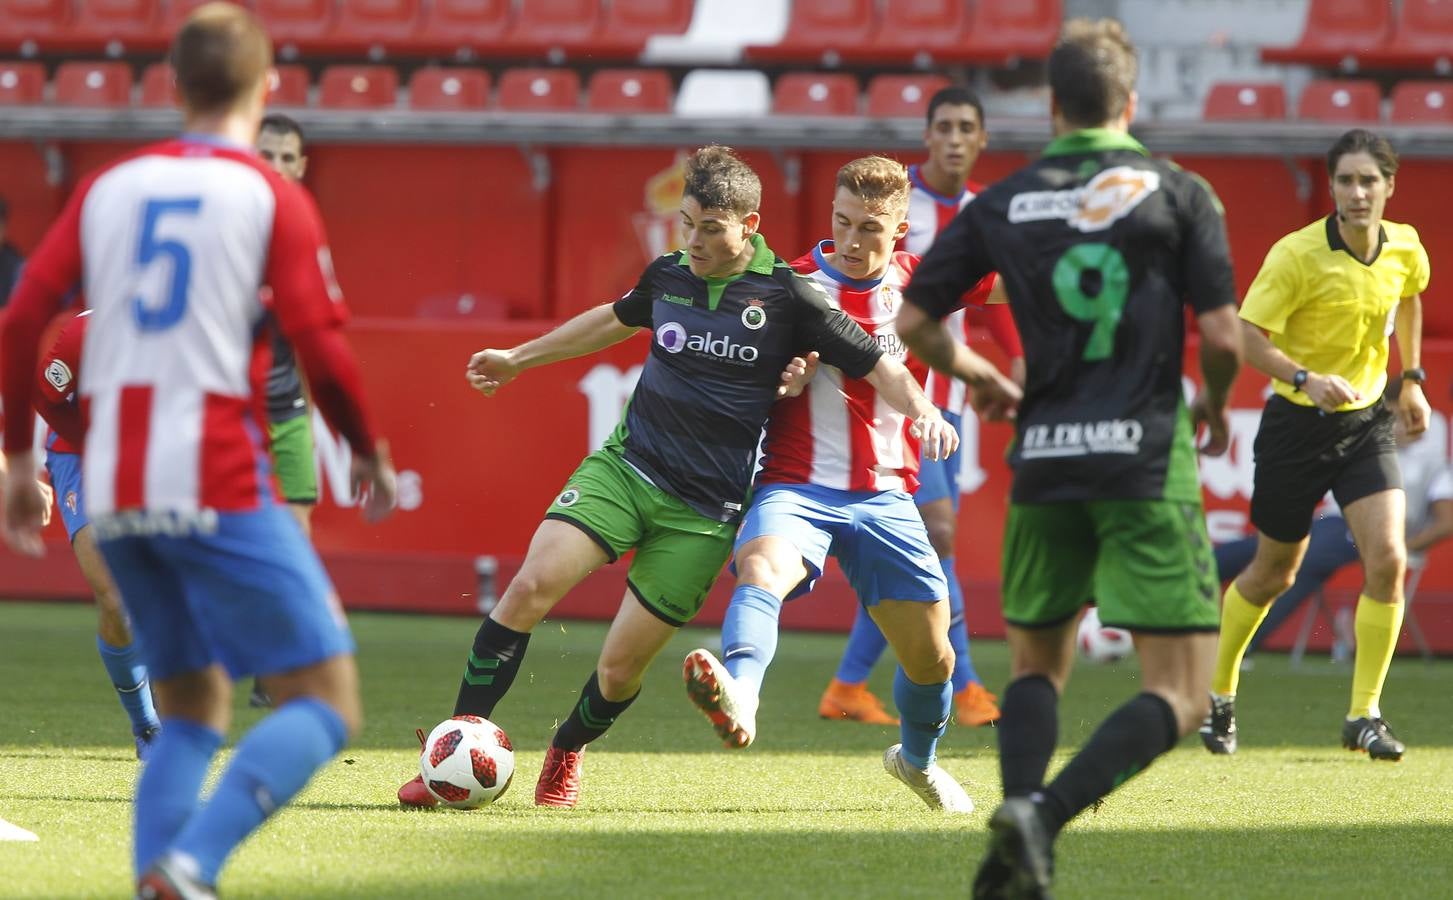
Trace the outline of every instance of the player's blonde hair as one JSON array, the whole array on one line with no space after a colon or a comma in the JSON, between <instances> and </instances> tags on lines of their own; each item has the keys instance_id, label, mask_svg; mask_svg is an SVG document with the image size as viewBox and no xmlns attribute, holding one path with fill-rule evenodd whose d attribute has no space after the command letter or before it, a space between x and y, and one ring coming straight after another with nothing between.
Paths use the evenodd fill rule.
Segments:
<instances>
[{"instance_id":1,"label":"player's blonde hair","mask_svg":"<svg viewBox=\"0 0 1453 900\"><path fill-rule=\"evenodd\" d=\"M271 41L255 16L240 5L217 1L201 5L189 15L175 37L170 53L170 60L174 70L178 92L189 111L205 113L224 111L236 105L266 77L273 61Z\"/></svg>"},{"instance_id":2,"label":"player's blonde hair","mask_svg":"<svg viewBox=\"0 0 1453 900\"><path fill-rule=\"evenodd\" d=\"M900 162L880 156L868 156L851 161L838 170L836 182L837 187L846 189L879 212L907 213L910 185L906 168Z\"/></svg>"},{"instance_id":3,"label":"player's blonde hair","mask_svg":"<svg viewBox=\"0 0 1453 900\"><path fill-rule=\"evenodd\" d=\"M1076 18L1065 22L1058 42L1048 59L1048 78L1053 96L1065 121L1071 125L1081 127L1097 127L1117 118L1126 108L1138 78L1138 63L1136 50L1119 21L1107 18L1095 20Z\"/></svg>"},{"instance_id":4,"label":"player's blonde hair","mask_svg":"<svg viewBox=\"0 0 1453 900\"><path fill-rule=\"evenodd\" d=\"M761 200L761 182L756 173L729 147L721 145L709 145L698 150L685 162L683 195L695 198L703 209L728 210L741 217L759 211Z\"/></svg>"}]
</instances>

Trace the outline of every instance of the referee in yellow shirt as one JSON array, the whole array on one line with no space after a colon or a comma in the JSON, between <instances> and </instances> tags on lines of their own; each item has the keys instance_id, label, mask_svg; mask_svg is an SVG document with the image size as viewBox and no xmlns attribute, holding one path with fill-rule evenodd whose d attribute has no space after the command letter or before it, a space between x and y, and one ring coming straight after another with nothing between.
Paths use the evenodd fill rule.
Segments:
<instances>
[{"instance_id":1,"label":"referee in yellow shirt","mask_svg":"<svg viewBox=\"0 0 1453 900\"><path fill-rule=\"evenodd\" d=\"M1379 697L1402 625L1406 552L1403 527L1405 500L1396 454L1394 415L1402 419L1410 436L1425 431L1430 411L1421 386L1421 296L1430 279L1429 260L1413 227L1381 219L1388 199L1393 195L1398 159L1388 141L1360 128L1346 133L1331 148L1326 159L1337 213L1283 237L1269 252L1241 307L1247 362L1273 379L1274 394L1267 402L1254 446L1255 472L1250 518L1259 535L1253 562L1229 585L1224 596L1211 712L1199 732L1211 753L1233 754L1237 745L1234 705L1241 657L1273 600L1291 586L1306 550L1313 511L1329 489L1340 504L1361 556L1365 579L1355 614L1356 653L1350 708L1341 734L1344 746L1383 760L1399 760L1406 750L1381 716ZM1397 335L1404 384L1394 412L1379 401L1386 387L1390 332Z\"/></svg>"}]
</instances>

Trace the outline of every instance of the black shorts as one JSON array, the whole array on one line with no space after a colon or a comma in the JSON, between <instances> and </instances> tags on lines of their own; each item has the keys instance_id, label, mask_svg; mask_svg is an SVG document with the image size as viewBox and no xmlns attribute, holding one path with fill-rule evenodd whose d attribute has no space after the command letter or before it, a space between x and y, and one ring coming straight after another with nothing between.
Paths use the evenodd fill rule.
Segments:
<instances>
[{"instance_id":1,"label":"black shorts","mask_svg":"<svg viewBox=\"0 0 1453 900\"><path fill-rule=\"evenodd\" d=\"M1272 396L1265 406L1254 445L1255 474L1251 508L1252 525L1272 539L1293 544L1308 536L1314 510L1329 489L1343 508L1359 499L1382 491L1402 488L1394 429L1395 415L1380 401L1360 410L1326 414L1315 408L1298 405L1280 396Z\"/></svg>"}]
</instances>

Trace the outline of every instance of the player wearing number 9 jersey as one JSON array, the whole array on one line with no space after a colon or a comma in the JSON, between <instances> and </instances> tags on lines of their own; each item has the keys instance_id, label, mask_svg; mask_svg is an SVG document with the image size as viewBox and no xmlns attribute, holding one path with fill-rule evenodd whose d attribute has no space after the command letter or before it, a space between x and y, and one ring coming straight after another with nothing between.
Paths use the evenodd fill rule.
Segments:
<instances>
[{"instance_id":1,"label":"player wearing number 9 jersey","mask_svg":"<svg viewBox=\"0 0 1453 900\"><path fill-rule=\"evenodd\" d=\"M955 352L941 321L956 309L964 290L992 270L1002 277L1026 351L1027 381L1011 457L1014 481L1004 541L1003 601L1013 662L998 729L1005 802L991 819L990 852L977 878L975 896L1042 896L1049 888L1053 839L1067 821L1169 749L1203 717L1218 620L1217 585L1200 500L1192 422L1205 419L1212 432L1208 452L1224 450L1226 397L1242 351L1227 240L1217 202L1202 182L1166 162L1153 159L1127 132L1135 107L1136 54L1116 21L1071 21L1049 60L1055 138L1040 160L979 194L941 235L915 271L897 327L912 351L937 369L951 369ZM1042 783L1055 743L1057 700L1072 662L1075 619L1088 599L1098 600L1102 622L1132 630L1141 658L1144 691L1112 714L1049 786ZM1185 304L1197 315L1206 388L1189 409L1181 392Z\"/></svg>"},{"instance_id":2,"label":"player wearing number 9 jersey","mask_svg":"<svg viewBox=\"0 0 1453 900\"><path fill-rule=\"evenodd\" d=\"M360 708L351 637L326 574L294 518L272 497L264 439L263 378L268 366L266 315L270 308L305 367L318 407L353 447L355 483L374 488L364 510L376 519L392 508L394 474L362 404L358 366L339 330L346 317L318 214L307 193L268 170L252 151L267 92L272 46L256 19L240 6L218 2L200 6L184 22L170 52L187 132L181 139L147 147L82 182L32 258L0 334L0 389L10 411L3 436L11 468L5 492L5 536L22 551L39 552L39 498L34 495L30 408L38 338L69 292L80 285L92 311L78 387L85 430L83 473L87 514L140 640L163 724L136 787L134 850L138 898L211 897L222 863L242 840L302 788L359 726ZM205 805L199 792L230 719L232 678L265 675L277 708L244 736Z\"/></svg>"}]
</instances>

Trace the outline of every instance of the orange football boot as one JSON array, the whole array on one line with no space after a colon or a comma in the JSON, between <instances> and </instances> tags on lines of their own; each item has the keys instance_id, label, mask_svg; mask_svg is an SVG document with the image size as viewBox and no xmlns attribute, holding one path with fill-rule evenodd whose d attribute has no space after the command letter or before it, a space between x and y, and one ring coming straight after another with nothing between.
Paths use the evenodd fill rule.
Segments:
<instances>
[{"instance_id":1,"label":"orange football boot","mask_svg":"<svg viewBox=\"0 0 1453 900\"><path fill-rule=\"evenodd\" d=\"M887 712L882 703L863 683L851 684L833 678L820 701L818 713L824 719L843 719L878 725L897 725L899 720Z\"/></svg>"}]
</instances>

